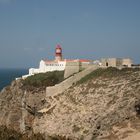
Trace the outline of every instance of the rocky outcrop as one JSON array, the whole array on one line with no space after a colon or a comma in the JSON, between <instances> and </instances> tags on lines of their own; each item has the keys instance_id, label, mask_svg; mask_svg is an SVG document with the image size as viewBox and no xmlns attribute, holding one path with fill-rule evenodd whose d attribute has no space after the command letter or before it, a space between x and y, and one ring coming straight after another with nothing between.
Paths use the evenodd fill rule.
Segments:
<instances>
[{"instance_id":1,"label":"rocky outcrop","mask_svg":"<svg viewBox=\"0 0 140 140\"><path fill-rule=\"evenodd\" d=\"M128 128L129 124L134 124L133 122L137 117L136 104L140 104L140 71L133 71L129 70L123 71L117 71L112 74L108 75L104 74L91 79L86 82L82 84L77 85L69 89L62 94L57 96L57 95L52 98L48 98L46 99L52 107L47 109L46 107L44 112L45 112L43 116L39 118L36 117L34 123L33 128L35 132L39 132L44 133L47 135L58 136L65 136L66 138L75 139L94 140L92 139L109 140L118 140L122 139L128 135L132 133L132 127ZM126 127L128 131L122 131L121 132L121 127L122 129ZM137 128L133 128L133 132L138 131ZM124 121L127 125L123 126Z\"/></svg>"},{"instance_id":2,"label":"rocky outcrop","mask_svg":"<svg viewBox=\"0 0 140 140\"><path fill-rule=\"evenodd\" d=\"M9 86L3 89L0 94L0 125L3 125L8 127L8 128L16 130L16 131L24 133L32 130L32 124L36 115L37 110L40 109L41 109L41 107L45 102L45 89L44 91L37 89L31 91L24 89L21 81L19 80L11 82L11 86Z\"/></svg>"},{"instance_id":3,"label":"rocky outcrop","mask_svg":"<svg viewBox=\"0 0 140 140\"><path fill-rule=\"evenodd\" d=\"M46 137L50 136L55 138L59 138L77 140L83 139L84 140L119 140L126 139L129 135L136 134L140 132L140 121L139 117L140 113L140 69L111 70L106 69L101 71L95 71L96 75L92 74L87 76L86 80L74 85L60 94L52 96L46 96L45 89L33 88L32 90L28 90L22 85L22 81L13 81L11 86L5 88L1 91L0 96L0 124L21 132L25 133L26 132L43 133Z\"/></svg>"}]
</instances>

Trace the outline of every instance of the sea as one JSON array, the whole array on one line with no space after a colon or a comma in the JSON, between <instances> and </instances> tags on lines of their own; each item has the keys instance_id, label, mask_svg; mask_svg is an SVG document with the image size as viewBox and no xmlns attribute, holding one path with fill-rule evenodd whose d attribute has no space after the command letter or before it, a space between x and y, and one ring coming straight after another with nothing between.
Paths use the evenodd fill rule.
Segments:
<instances>
[{"instance_id":1,"label":"sea","mask_svg":"<svg viewBox=\"0 0 140 140\"><path fill-rule=\"evenodd\" d=\"M20 69L22 68L18 69L14 68L11 68L7 69L0 69L0 91L6 86L10 85L10 83L14 80L16 79L14 78L21 77L23 75L29 74L28 73L28 69Z\"/></svg>"}]
</instances>

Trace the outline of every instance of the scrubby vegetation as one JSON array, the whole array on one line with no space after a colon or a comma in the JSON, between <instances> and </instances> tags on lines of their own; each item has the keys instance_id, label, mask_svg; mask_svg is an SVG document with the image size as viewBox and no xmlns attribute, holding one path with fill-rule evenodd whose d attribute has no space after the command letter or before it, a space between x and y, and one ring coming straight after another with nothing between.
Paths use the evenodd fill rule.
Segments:
<instances>
[{"instance_id":1,"label":"scrubby vegetation","mask_svg":"<svg viewBox=\"0 0 140 140\"><path fill-rule=\"evenodd\" d=\"M4 126L0 126L0 140L45 140L45 139L44 135L40 134L41 133L35 134L33 133L29 135L30 134L22 134L18 132L17 132L14 130L8 129L8 128ZM70 139L62 136L58 136L57 135L53 136L48 136L48 139L51 140L72 140Z\"/></svg>"},{"instance_id":2,"label":"scrubby vegetation","mask_svg":"<svg viewBox=\"0 0 140 140\"><path fill-rule=\"evenodd\" d=\"M36 74L26 78L27 79L23 80L23 84L24 86L41 87L54 86L54 85L59 83L63 81L64 79L64 71L54 71L52 72L42 73Z\"/></svg>"},{"instance_id":3,"label":"scrubby vegetation","mask_svg":"<svg viewBox=\"0 0 140 140\"><path fill-rule=\"evenodd\" d=\"M23 134L19 133L14 130L9 129L4 126L0 126L0 140L45 140L43 135L39 134L31 134L29 137L27 134Z\"/></svg>"},{"instance_id":4,"label":"scrubby vegetation","mask_svg":"<svg viewBox=\"0 0 140 140\"><path fill-rule=\"evenodd\" d=\"M139 71L140 71L140 69L138 68L124 68L120 70L114 67L109 67L106 69L100 68L94 71L83 78L79 81L78 80L77 84L80 84L85 82L93 78L97 78L102 77L103 78L108 77L119 76L123 75L122 76L125 74L129 74L127 73L134 71L132 72Z\"/></svg>"}]
</instances>

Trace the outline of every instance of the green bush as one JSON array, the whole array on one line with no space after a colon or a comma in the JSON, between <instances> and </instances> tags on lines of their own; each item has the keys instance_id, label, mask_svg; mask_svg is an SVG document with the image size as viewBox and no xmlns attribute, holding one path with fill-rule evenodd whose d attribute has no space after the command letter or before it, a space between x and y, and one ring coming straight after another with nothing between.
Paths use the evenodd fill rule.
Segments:
<instances>
[{"instance_id":1,"label":"green bush","mask_svg":"<svg viewBox=\"0 0 140 140\"><path fill-rule=\"evenodd\" d=\"M26 86L41 87L54 86L54 85L59 83L64 80L64 71L52 71L54 72L41 73L33 75L28 77L24 80L23 81L23 85Z\"/></svg>"}]
</instances>

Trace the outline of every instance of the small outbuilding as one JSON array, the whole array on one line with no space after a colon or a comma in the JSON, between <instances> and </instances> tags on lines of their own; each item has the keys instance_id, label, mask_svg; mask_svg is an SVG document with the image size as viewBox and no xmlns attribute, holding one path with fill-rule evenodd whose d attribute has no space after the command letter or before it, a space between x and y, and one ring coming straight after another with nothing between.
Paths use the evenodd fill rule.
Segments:
<instances>
[{"instance_id":1,"label":"small outbuilding","mask_svg":"<svg viewBox=\"0 0 140 140\"><path fill-rule=\"evenodd\" d=\"M132 59L128 58L102 58L101 61L102 66L107 67L131 67L133 63Z\"/></svg>"}]
</instances>

